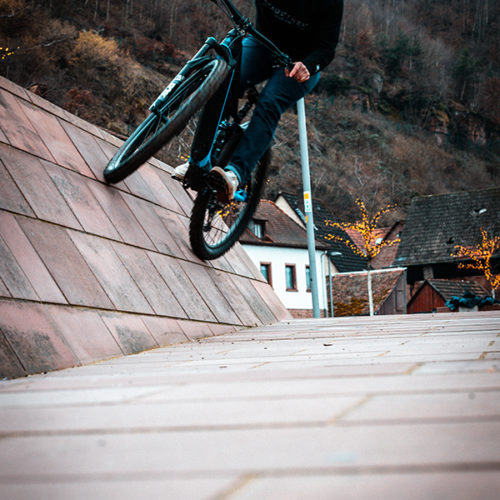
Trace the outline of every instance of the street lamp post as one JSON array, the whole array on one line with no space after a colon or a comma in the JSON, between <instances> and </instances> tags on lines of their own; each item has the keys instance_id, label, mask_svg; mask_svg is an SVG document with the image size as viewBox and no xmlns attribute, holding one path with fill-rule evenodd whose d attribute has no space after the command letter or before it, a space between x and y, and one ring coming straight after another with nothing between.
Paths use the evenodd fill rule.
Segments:
<instances>
[{"instance_id":1,"label":"street lamp post","mask_svg":"<svg viewBox=\"0 0 500 500\"><path fill-rule=\"evenodd\" d=\"M311 288L313 315L314 318L320 318L319 300L318 291L318 281L316 265L316 257L315 236L311 188L307 136L304 97L297 102L297 108L299 132L299 138L301 157L304 201L304 208L306 219L307 242L308 246Z\"/></svg>"}]
</instances>

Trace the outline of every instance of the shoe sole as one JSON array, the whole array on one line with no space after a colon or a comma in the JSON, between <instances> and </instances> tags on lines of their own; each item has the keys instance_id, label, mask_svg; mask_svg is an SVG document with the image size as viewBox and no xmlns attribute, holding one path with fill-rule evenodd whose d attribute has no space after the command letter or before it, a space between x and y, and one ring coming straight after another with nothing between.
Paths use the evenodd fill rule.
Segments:
<instances>
[{"instance_id":1,"label":"shoe sole","mask_svg":"<svg viewBox=\"0 0 500 500\"><path fill-rule=\"evenodd\" d=\"M215 190L217 193L217 198L219 202L226 204L230 203L232 200L230 197L228 186L225 180L220 173L212 171L207 177L207 184L210 188Z\"/></svg>"}]
</instances>

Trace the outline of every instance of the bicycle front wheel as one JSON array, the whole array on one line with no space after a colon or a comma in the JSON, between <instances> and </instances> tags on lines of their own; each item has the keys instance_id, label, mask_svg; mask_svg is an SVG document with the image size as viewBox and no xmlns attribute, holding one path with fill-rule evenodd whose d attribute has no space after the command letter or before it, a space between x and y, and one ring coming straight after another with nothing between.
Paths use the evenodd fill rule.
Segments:
<instances>
[{"instance_id":1,"label":"bicycle front wheel","mask_svg":"<svg viewBox=\"0 0 500 500\"><path fill-rule=\"evenodd\" d=\"M227 63L219 58L207 61L204 65L193 70L166 100L161 107L160 111L151 113L122 145L104 170L104 177L107 182L114 183L121 181L133 172L150 158L184 128L190 117L208 101L226 77L228 69Z\"/></svg>"},{"instance_id":2,"label":"bicycle front wheel","mask_svg":"<svg viewBox=\"0 0 500 500\"><path fill-rule=\"evenodd\" d=\"M195 254L203 260L210 260L218 258L228 251L237 241L246 228L254 213L259 202L263 186L266 178L267 168L270 161L270 151L268 150L259 162L253 173L246 190L246 198L243 202L234 200L230 203L225 205L218 201L216 192L208 187L199 192L195 200L191 216L189 232L191 246Z\"/></svg>"}]
</instances>

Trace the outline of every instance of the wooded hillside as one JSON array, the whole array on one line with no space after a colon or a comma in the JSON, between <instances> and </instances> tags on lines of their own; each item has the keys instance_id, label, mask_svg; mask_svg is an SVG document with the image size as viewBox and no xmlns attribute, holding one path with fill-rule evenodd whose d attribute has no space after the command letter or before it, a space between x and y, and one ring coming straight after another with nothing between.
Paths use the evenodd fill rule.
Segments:
<instances>
[{"instance_id":1,"label":"wooded hillside","mask_svg":"<svg viewBox=\"0 0 500 500\"><path fill-rule=\"evenodd\" d=\"M401 218L412 196L489 187L499 183L500 69L500 4L490 0L347 0L337 59L325 71L316 92L307 99L307 109L314 194L341 220L358 216L354 199L361 198L372 211L388 203L399 203ZM144 118L149 104L208 35L221 35L231 26L227 19L209 0L44 0L0 0L0 74L78 115L116 133L126 134ZM292 190L301 187L296 117L293 109L284 116L275 140L273 170L266 194L271 198L281 189ZM252 18L252 1L235 0L235 5ZM172 165L181 160L172 155L165 157Z\"/></svg>"}]
</instances>

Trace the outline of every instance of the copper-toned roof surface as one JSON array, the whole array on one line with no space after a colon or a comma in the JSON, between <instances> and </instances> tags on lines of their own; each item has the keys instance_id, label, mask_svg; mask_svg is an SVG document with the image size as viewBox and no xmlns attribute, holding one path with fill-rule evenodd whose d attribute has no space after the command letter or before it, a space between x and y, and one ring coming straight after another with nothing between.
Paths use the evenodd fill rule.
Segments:
<instances>
[{"instance_id":1,"label":"copper-toned roof surface","mask_svg":"<svg viewBox=\"0 0 500 500\"><path fill-rule=\"evenodd\" d=\"M261 200L254 215L253 219L264 223L264 233L262 238L258 238L250 229L246 230L240 239L240 243L288 247L303 248L307 248L307 234L306 230L295 222L278 207L273 201L267 200ZM329 247L324 243L316 240L316 248L323 250Z\"/></svg>"},{"instance_id":2,"label":"copper-toned roof surface","mask_svg":"<svg viewBox=\"0 0 500 500\"><path fill-rule=\"evenodd\" d=\"M332 289L333 293L334 311L335 316L369 315L368 289L367 272L362 273L344 273L335 275L333 279ZM374 307L375 313L380 308L389 296L404 273L404 269L395 269L395 270L380 272L371 272L371 278Z\"/></svg>"},{"instance_id":3,"label":"copper-toned roof surface","mask_svg":"<svg viewBox=\"0 0 500 500\"><path fill-rule=\"evenodd\" d=\"M393 264L398 250L399 243L395 243L391 245L382 247L378 255L373 258L371 262L372 269L390 268ZM381 241L392 241L398 238L404 226L404 223L399 221L392 226L380 228L375 231L377 237L381 239ZM364 242L362 237L358 231L348 229L345 231L348 235L350 240L359 248L363 250L364 246Z\"/></svg>"},{"instance_id":4,"label":"copper-toned roof surface","mask_svg":"<svg viewBox=\"0 0 500 500\"><path fill-rule=\"evenodd\" d=\"M193 200L171 176L171 167L152 159L116 186L105 185L102 176L103 169L122 141L5 79L0 78L0 378L13 377L86 363L209 335L231 332L243 327L272 323L290 316L239 244L222 258L208 263L196 258L189 246L188 229Z\"/></svg>"}]
</instances>

